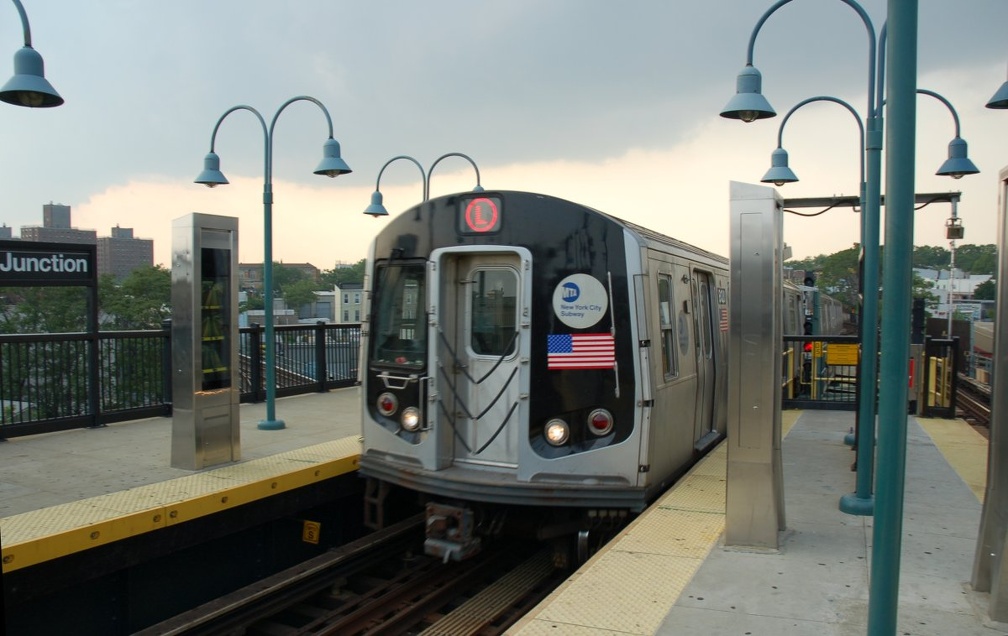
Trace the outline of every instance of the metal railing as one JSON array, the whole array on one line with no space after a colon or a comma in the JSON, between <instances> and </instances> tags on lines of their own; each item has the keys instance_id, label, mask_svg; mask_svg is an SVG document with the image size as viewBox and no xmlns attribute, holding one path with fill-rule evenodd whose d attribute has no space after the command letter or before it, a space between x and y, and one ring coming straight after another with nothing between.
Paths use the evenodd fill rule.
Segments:
<instances>
[{"instance_id":1,"label":"metal railing","mask_svg":"<svg viewBox=\"0 0 1008 636\"><path fill-rule=\"evenodd\" d=\"M857 410L857 396L859 341L857 336L785 336L783 352L782 408L816 408L836 410Z\"/></svg>"},{"instance_id":2,"label":"metal railing","mask_svg":"<svg viewBox=\"0 0 1008 636\"><path fill-rule=\"evenodd\" d=\"M170 415L172 403L170 322L162 330L51 334L0 334L0 439L84 427L95 427L119 421ZM313 325L288 325L275 327L277 342L277 396L326 391L356 384L360 333L360 324L328 324L320 322ZM265 375L262 326L256 325L239 329L240 401L257 402L265 398ZM97 364L90 364L92 354L97 355ZM98 376L89 371L96 367Z\"/></svg>"}]
</instances>

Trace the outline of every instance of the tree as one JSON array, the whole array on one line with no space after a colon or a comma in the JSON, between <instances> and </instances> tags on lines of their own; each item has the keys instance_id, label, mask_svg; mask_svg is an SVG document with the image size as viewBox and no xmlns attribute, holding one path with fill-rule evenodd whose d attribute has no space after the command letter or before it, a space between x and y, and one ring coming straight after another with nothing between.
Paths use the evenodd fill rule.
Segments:
<instances>
[{"instance_id":1,"label":"tree","mask_svg":"<svg viewBox=\"0 0 1008 636\"><path fill-rule=\"evenodd\" d=\"M327 287L338 286L348 283L362 283L364 279L364 275L366 263L366 258L361 260L349 267L341 267L337 266L330 270L324 270L321 276L321 280L325 283Z\"/></svg>"},{"instance_id":2,"label":"tree","mask_svg":"<svg viewBox=\"0 0 1008 636\"><path fill-rule=\"evenodd\" d=\"M975 288L973 296L975 300L996 300L996 280L992 278L980 284Z\"/></svg>"},{"instance_id":3,"label":"tree","mask_svg":"<svg viewBox=\"0 0 1008 636\"><path fill-rule=\"evenodd\" d=\"M99 282L99 297L100 307L104 315L103 326L111 329L130 330L160 329L162 321L171 316L171 273L161 265L136 268L121 283L117 283L112 275L103 275Z\"/></svg>"},{"instance_id":4,"label":"tree","mask_svg":"<svg viewBox=\"0 0 1008 636\"><path fill-rule=\"evenodd\" d=\"M282 263L274 262L273 267L273 288L275 296L281 296L283 291L287 286L307 279L305 272L297 268L284 266Z\"/></svg>"},{"instance_id":5,"label":"tree","mask_svg":"<svg viewBox=\"0 0 1008 636\"><path fill-rule=\"evenodd\" d=\"M304 305L309 304L315 300L315 291L319 291L321 284L305 279L287 285L284 291L284 299L288 307L297 311Z\"/></svg>"},{"instance_id":6,"label":"tree","mask_svg":"<svg viewBox=\"0 0 1008 636\"><path fill-rule=\"evenodd\" d=\"M860 251L858 247L853 247L828 256L817 257L819 263L817 281L817 287L825 293L837 299L847 308L858 307L860 303L859 294L859 273L860 269L859 258Z\"/></svg>"},{"instance_id":7,"label":"tree","mask_svg":"<svg viewBox=\"0 0 1008 636\"><path fill-rule=\"evenodd\" d=\"M956 248L956 267L973 274L994 274L997 266L997 246L993 244L981 245L968 244Z\"/></svg>"},{"instance_id":8,"label":"tree","mask_svg":"<svg viewBox=\"0 0 1008 636\"><path fill-rule=\"evenodd\" d=\"M917 246L913 248L912 263L914 267L933 269L943 269L948 268L950 261L950 252L942 247L932 246Z\"/></svg>"},{"instance_id":9,"label":"tree","mask_svg":"<svg viewBox=\"0 0 1008 636\"><path fill-rule=\"evenodd\" d=\"M4 333L56 333L81 332L87 330L87 295L91 292L85 287L19 287L0 289L0 295L5 299L0 311L0 330Z\"/></svg>"}]
</instances>

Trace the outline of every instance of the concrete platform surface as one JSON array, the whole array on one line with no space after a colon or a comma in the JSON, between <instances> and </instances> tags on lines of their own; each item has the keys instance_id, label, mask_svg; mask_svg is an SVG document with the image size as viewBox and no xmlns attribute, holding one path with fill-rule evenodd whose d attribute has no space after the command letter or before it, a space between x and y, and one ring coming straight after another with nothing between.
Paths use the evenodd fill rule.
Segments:
<instances>
[{"instance_id":1,"label":"concrete platform surface","mask_svg":"<svg viewBox=\"0 0 1008 636\"><path fill-rule=\"evenodd\" d=\"M171 467L171 444L172 420L169 416L122 422L95 429L80 429L10 439L0 443L0 518L185 476L198 472ZM260 430L257 423L265 417L266 403L240 404L240 449L242 462L360 434L359 386L276 399L276 416L287 424L281 430Z\"/></svg>"}]
</instances>

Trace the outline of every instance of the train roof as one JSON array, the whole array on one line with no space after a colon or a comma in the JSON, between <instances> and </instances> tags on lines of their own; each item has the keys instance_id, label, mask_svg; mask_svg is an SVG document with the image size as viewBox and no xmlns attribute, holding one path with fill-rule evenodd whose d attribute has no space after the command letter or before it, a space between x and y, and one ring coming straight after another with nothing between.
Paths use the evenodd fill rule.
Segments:
<instances>
[{"instance_id":1,"label":"train roof","mask_svg":"<svg viewBox=\"0 0 1008 636\"><path fill-rule=\"evenodd\" d=\"M514 190L486 190L480 195L491 196L496 193L505 196L532 197L542 199L551 199L587 210L604 218L614 223L637 236L640 243L647 247L661 251L680 250L689 252L692 256L709 259L713 263L727 267L729 262L728 258L701 248L686 242L607 213L587 205L552 195L533 192ZM439 196L434 199L446 199L475 193L460 192Z\"/></svg>"}]
</instances>

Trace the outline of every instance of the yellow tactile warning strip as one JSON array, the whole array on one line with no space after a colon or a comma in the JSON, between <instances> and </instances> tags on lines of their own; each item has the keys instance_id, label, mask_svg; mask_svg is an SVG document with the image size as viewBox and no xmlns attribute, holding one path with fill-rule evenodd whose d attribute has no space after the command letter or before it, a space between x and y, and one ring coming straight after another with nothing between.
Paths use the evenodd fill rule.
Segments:
<instances>
[{"instance_id":1,"label":"yellow tactile warning strip","mask_svg":"<svg viewBox=\"0 0 1008 636\"><path fill-rule=\"evenodd\" d=\"M513 628L507 633L528 636L565 634L574 636L607 633L653 635L724 531L725 510L727 447L722 443L691 470L653 505ZM786 436L800 415L801 411L784 411L782 415L782 436Z\"/></svg>"},{"instance_id":2,"label":"yellow tactile warning strip","mask_svg":"<svg viewBox=\"0 0 1008 636\"><path fill-rule=\"evenodd\" d=\"M942 419L917 417L917 421L929 436L951 466L967 484L980 502L984 500L987 475L988 441L962 419Z\"/></svg>"},{"instance_id":3,"label":"yellow tactile warning strip","mask_svg":"<svg viewBox=\"0 0 1008 636\"><path fill-rule=\"evenodd\" d=\"M0 519L0 532L3 538L2 567L5 573L90 548L110 543L185 521L208 515L356 470L359 462L360 438L353 436L271 456L230 465L167 481L20 514Z\"/></svg>"}]
</instances>

